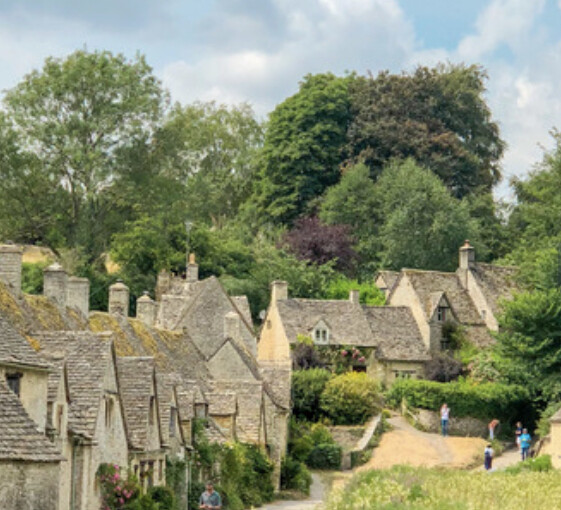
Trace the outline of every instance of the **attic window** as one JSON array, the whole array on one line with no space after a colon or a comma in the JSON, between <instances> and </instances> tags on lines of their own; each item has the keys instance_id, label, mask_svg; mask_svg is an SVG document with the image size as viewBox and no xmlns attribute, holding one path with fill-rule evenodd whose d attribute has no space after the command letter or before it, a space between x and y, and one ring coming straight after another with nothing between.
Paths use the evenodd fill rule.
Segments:
<instances>
[{"instance_id":1,"label":"attic window","mask_svg":"<svg viewBox=\"0 0 561 510\"><path fill-rule=\"evenodd\" d=\"M113 415L114 403L112 397L108 396L105 400L105 425L106 429L110 429L113 419Z\"/></svg>"},{"instance_id":2,"label":"attic window","mask_svg":"<svg viewBox=\"0 0 561 510\"><path fill-rule=\"evenodd\" d=\"M328 344L329 342L329 330L325 327L319 326L314 329L314 342L317 344Z\"/></svg>"},{"instance_id":3,"label":"attic window","mask_svg":"<svg viewBox=\"0 0 561 510\"><path fill-rule=\"evenodd\" d=\"M437 320L440 322L445 322L448 318L449 308L444 306L439 306L437 309Z\"/></svg>"},{"instance_id":4,"label":"attic window","mask_svg":"<svg viewBox=\"0 0 561 510\"><path fill-rule=\"evenodd\" d=\"M22 375L21 373L9 373L11 374L6 374L6 379L8 387L19 397L20 395L20 382Z\"/></svg>"}]
</instances>

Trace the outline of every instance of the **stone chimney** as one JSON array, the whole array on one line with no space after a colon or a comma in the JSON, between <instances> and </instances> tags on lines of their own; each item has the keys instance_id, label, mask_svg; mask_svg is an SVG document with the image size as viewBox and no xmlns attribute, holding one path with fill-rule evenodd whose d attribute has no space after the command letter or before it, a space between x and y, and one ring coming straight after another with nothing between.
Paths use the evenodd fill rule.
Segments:
<instances>
[{"instance_id":1,"label":"stone chimney","mask_svg":"<svg viewBox=\"0 0 561 510\"><path fill-rule=\"evenodd\" d=\"M128 317L129 309L129 288L120 279L117 282L109 287L109 299L108 310L111 315L119 315L124 317Z\"/></svg>"},{"instance_id":2,"label":"stone chimney","mask_svg":"<svg viewBox=\"0 0 561 510\"><path fill-rule=\"evenodd\" d=\"M355 289L349 291L349 301L354 304L359 304L360 295L360 291Z\"/></svg>"},{"instance_id":3,"label":"stone chimney","mask_svg":"<svg viewBox=\"0 0 561 510\"><path fill-rule=\"evenodd\" d=\"M460 247L459 252L459 269L466 270L474 268L475 264L475 252L474 248L470 245L469 240L466 240L463 246Z\"/></svg>"},{"instance_id":4,"label":"stone chimney","mask_svg":"<svg viewBox=\"0 0 561 510\"><path fill-rule=\"evenodd\" d=\"M62 266L57 262L55 262L43 270L44 279L43 288L43 294L61 307L65 307L67 298L67 285L68 277L66 272Z\"/></svg>"},{"instance_id":5,"label":"stone chimney","mask_svg":"<svg viewBox=\"0 0 561 510\"><path fill-rule=\"evenodd\" d=\"M156 301L161 301L162 296L168 292L171 286L171 281L172 277L170 273L164 269L163 269L158 273L155 294Z\"/></svg>"},{"instance_id":6,"label":"stone chimney","mask_svg":"<svg viewBox=\"0 0 561 510\"><path fill-rule=\"evenodd\" d=\"M271 290L271 304L279 300L284 300L288 299L288 283L284 281L275 280L270 284Z\"/></svg>"},{"instance_id":7,"label":"stone chimney","mask_svg":"<svg viewBox=\"0 0 561 510\"><path fill-rule=\"evenodd\" d=\"M66 306L79 310L87 319L89 315L89 305L90 283L89 279L72 276L68 278L67 285Z\"/></svg>"},{"instance_id":8,"label":"stone chimney","mask_svg":"<svg viewBox=\"0 0 561 510\"><path fill-rule=\"evenodd\" d=\"M156 303L150 297L148 291L145 291L141 297L137 299L136 306L136 313L137 319L141 320L145 324L149 326L153 326L156 316Z\"/></svg>"},{"instance_id":9,"label":"stone chimney","mask_svg":"<svg viewBox=\"0 0 561 510\"><path fill-rule=\"evenodd\" d=\"M0 281L1 281L11 288L12 292L17 296L21 296L22 263L23 248L12 243L8 243L0 245Z\"/></svg>"},{"instance_id":10,"label":"stone chimney","mask_svg":"<svg viewBox=\"0 0 561 510\"><path fill-rule=\"evenodd\" d=\"M227 313L224 317L224 338L240 339L241 335L240 315L232 311Z\"/></svg>"},{"instance_id":11,"label":"stone chimney","mask_svg":"<svg viewBox=\"0 0 561 510\"><path fill-rule=\"evenodd\" d=\"M199 267L196 263L195 258L195 253L190 253L186 273L186 282L190 283L198 281L199 277L199 273L198 271Z\"/></svg>"}]
</instances>

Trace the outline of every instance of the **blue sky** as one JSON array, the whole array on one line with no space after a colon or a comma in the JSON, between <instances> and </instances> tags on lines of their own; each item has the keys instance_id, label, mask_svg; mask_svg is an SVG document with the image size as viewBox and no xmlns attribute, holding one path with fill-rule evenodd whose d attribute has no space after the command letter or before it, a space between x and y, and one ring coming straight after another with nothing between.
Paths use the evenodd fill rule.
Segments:
<instances>
[{"instance_id":1,"label":"blue sky","mask_svg":"<svg viewBox=\"0 0 561 510\"><path fill-rule=\"evenodd\" d=\"M63 56L78 48L106 49L132 56L138 51L144 54L175 100L183 103L212 100L227 103L249 102L262 119L279 102L297 90L298 82L305 73L358 71L409 70L419 64L432 65L440 61L479 63L486 68L489 76L487 98L508 145L503 164L504 183L496 190L499 196L509 196L508 181L511 176L524 176L541 157L544 147L551 147L550 129L561 124L561 0L171 0L1 0L0 6L0 89L12 88L28 72L40 66L46 56Z\"/></svg>"}]
</instances>

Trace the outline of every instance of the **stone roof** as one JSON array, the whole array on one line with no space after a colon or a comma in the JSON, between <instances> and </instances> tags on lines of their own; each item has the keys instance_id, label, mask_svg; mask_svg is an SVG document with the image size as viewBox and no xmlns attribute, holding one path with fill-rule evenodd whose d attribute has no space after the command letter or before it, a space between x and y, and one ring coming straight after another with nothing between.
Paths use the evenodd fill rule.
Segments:
<instances>
[{"instance_id":1,"label":"stone roof","mask_svg":"<svg viewBox=\"0 0 561 510\"><path fill-rule=\"evenodd\" d=\"M228 440L228 439L217 423L215 423L213 419L209 419L205 428L204 429L204 433L209 442L212 443L225 444Z\"/></svg>"},{"instance_id":2,"label":"stone roof","mask_svg":"<svg viewBox=\"0 0 561 510\"><path fill-rule=\"evenodd\" d=\"M224 381L212 381L213 391L217 393L224 393L226 392L235 393L237 400L238 413L236 419L237 439L243 442L249 442L253 443L264 442L265 438L261 437L262 426L263 396L263 381Z\"/></svg>"},{"instance_id":3,"label":"stone roof","mask_svg":"<svg viewBox=\"0 0 561 510\"><path fill-rule=\"evenodd\" d=\"M380 307L362 306L378 348L375 355L380 359L406 361L428 361L430 357L423 342L422 337L410 309L406 307L396 307L386 306Z\"/></svg>"},{"instance_id":4,"label":"stone roof","mask_svg":"<svg viewBox=\"0 0 561 510\"><path fill-rule=\"evenodd\" d=\"M359 304L344 300L285 299L277 301L277 308L290 343L296 343L298 334L311 336L314 328L320 321L324 321L330 331L329 343L333 345L352 345L366 347L376 347L376 342L372 335L371 330Z\"/></svg>"},{"instance_id":5,"label":"stone roof","mask_svg":"<svg viewBox=\"0 0 561 510\"><path fill-rule=\"evenodd\" d=\"M181 387L177 388L177 395L180 417L182 421L192 420L194 417L194 410L195 400L193 391L186 390Z\"/></svg>"},{"instance_id":6,"label":"stone roof","mask_svg":"<svg viewBox=\"0 0 561 510\"><path fill-rule=\"evenodd\" d=\"M28 342L10 323L0 312L0 364L14 364L35 367L41 369L48 369L50 365L40 358Z\"/></svg>"},{"instance_id":7,"label":"stone roof","mask_svg":"<svg viewBox=\"0 0 561 510\"><path fill-rule=\"evenodd\" d=\"M101 399L104 394L104 379L107 372L114 360L113 344L102 337L90 332L68 331L58 332L38 332L33 334L33 338L39 343L40 353L44 353L48 356L63 356L66 362L70 403L68 421L70 430L74 433L90 439L94 437L96 425Z\"/></svg>"},{"instance_id":8,"label":"stone roof","mask_svg":"<svg viewBox=\"0 0 561 510\"><path fill-rule=\"evenodd\" d=\"M485 323L479 314L476 307L468 293L462 286L456 273L403 269L400 278L407 276L418 296L428 321L432 317L435 296L440 293L445 293L447 299L451 306L452 310L458 321L464 324L484 325ZM388 301L391 303L391 294Z\"/></svg>"},{"instance_id":9,"label":"stone roof","mask_svg":"<svg viewBox=\"0 0 561 510\"><path fill-rule=\"evenodd\" d=\"M399 272L386 270L382 270L377 273L375 280L379 277L382 278L388 290L391 291L395 285L399 276Z\"/></svg>"},{"instance_id":10,"label":"stone roof","mask_svg":"<svg viewBox=\"0 0 561 510\"><path fill-rule=\"evenodd\" d=\"M149 426L151 401L155 397L155 363L152 357L119 357L117 360L118 376L128 434L129 444L133 449L144 451L148 449L149 439Z\"/></svg>"},{"instance_id":11,"label":"stone roof","mask_svg":"<svg viewBox=\"0 0 561 510\"><path fill-rule=\"evenodd\" d=\"M213 392L207 393L207 399L209 403L209 415L228 416L236 413L237 403L236 392L225 391L223 392Z\"/></svg>"},{"instance_id":12,"label":"stone roof","mask_svg":"<svg viewBox=\"0 0 561 510\"><path fill-rule=\"evenodd\" d=\"M171 408L175 403L178 413L178 420L180 423L182 419L180 406L176 392L176 385L178 381L176 374L165 374L156 372L157 391L158 399L160 422L160 427L163 444L168 445L170 441L170 430ZM181 438L183 443L183 435L181 426L179 431Z\"/></svg>"},{"instance_id":13,"label":"stone roof","mask_svg":"<svg viewBox=\"0 0 561 510\"><path fill-rule=\"evenodd\" d=\"M499 308L501 299L510 298L515 291L519 290L515 280L517 268L510 266L497 266L489 264L477 263L471 270L472 274L481 288L484 296L490 307L492 312L496 316L500 312Z\"/></svg>"},{"instance_id":14,"label":"stone roof","mask_svg":"<svg viewBox=\"0 0 561 510\"><path fill-rule=\"evenodd\" d=\"M247 296L243 295L238 296L231 296L231 299L236 307L240 314L249 326L253 327L253 322L249 302Z\"/></svg>"},{"instance_id":15,"label":"stone roof","mask_svg":"<svg viewBox=\"0 0 561 510\"><path fill-rule=\"evenodd\" d=\"M6 385L1 379L0 382L0 461L50 462L56 462L64 460L58 452L54 444L49 441L46 437L37 430L35 422L28 416L19 399Z\"/></svg>"}]
</instances>

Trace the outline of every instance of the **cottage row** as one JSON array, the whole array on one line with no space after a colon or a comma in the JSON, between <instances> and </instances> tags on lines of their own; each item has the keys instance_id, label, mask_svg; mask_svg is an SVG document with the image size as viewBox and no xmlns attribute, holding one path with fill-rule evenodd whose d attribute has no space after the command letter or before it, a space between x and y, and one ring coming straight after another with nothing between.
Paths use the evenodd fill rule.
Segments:
<instances>
[{"instance_id":1,"label":"cottage row","mask_svg":"<svg viewBox=\"0 0 561 510\"><path fill-rule=\"evenodd\" d=\"M505 267L476 262L474 249L467 241L459 250L459 263L456 272L446 272L403 269L399 272L381 271L376 278L376 285L386 294L386 306L371 306L361 305L358 291L351 291L348 300L323 300L289 298L287 283L279 281L272 284L272 298L262 326L258 348L258 358L262 360L290 360L292 347L305 336L318 346L330 346L345 353L347 348L357 348L363 356L354 359L354 370L363 371L389 385L397 378L423 378L425 364L437 353L448 350L450 339L446 332L452 327L461 327L468 339L479 347L487 346L493 341L489 331L498 331L497 317L501 299L508 299L516 289L514 267Z\"/></svg>"},{"instance_id":2,"label":"cottage row","mask_svg":"<svg viewBox=\"0 0 561 510\"><path fill-rule=\"evenodd\" d=\"M186 460L185 469L189 470L189 452L192 447L192 420L206 417L206 435L214 442L237 440L262 445L276 465L275 477L278 483L280 461L285 449L290 390L290 363L267 360L261 364L256 357L257 346L246 297L229 298L215 277L200 281L194 257L190 258L186 279L160 273L154 301L147 294L137 301L137 318L128 317L130 293L121 281L110 287L109 313L89 312L89 281L71 277L56 263L44 271L44 296L27 295L21 292L21 248L14 245L1 245L0 252L0 499L6 507L39 510L97 510L101 502L96 474L101 464L116 464L135 473L144 487L165 483L166 459Z\"/></svg>"}]
</instances>

